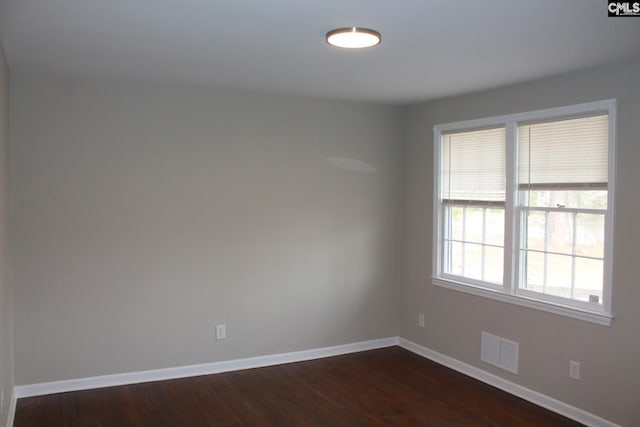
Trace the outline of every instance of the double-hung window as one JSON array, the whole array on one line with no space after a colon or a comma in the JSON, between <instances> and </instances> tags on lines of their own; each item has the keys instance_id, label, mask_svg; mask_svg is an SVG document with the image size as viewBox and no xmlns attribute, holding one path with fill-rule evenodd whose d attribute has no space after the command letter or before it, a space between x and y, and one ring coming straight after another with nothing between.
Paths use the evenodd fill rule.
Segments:
<instances>
[{"instance_id":1,"label":"double-hung window","mask_svg":"<svg viewBox=\"0 0 640 427\"><path fill-rule=\"evenodd\" d=\"M435 162L434 245L433 275L435 284L606 325L611 323L611 279L615 161L615 100L597 102L485 119L439 125L434 128Z\"/></svg>"}]
</instances>

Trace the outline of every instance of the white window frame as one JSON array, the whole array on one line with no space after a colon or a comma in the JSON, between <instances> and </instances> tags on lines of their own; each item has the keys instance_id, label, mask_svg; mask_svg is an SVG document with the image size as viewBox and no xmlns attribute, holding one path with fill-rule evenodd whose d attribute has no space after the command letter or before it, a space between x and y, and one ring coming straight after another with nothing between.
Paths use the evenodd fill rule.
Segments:
<instances>
[{"instance_id":1,"label":"white window frame","mask_svg":"<svg viewBox=\"0 0 640 427\"><path fill-rule=\"evenodd\" d=\"M616 99L599 101L481 119L434 125L434 160L433 249L432 280L435 285L497 300L607 326L612 324L614 317L611 310L612 300L612 275L616 166ZM605 215L604 266L602 304L590 304L568 299L539 294L518 288L519 262L520 216L516 210L518 193L517 182L517 165L518 153L517 128L520 123L570 118L596 114L608 113L608 191L607 210ZM441 134L457 131L467 131L504 126L506 133L506 180L504 262L503 284L498 286L443 274L443 250L444 206L442 199L440 180L441 166Z\"/></svg>"}]
</instances>

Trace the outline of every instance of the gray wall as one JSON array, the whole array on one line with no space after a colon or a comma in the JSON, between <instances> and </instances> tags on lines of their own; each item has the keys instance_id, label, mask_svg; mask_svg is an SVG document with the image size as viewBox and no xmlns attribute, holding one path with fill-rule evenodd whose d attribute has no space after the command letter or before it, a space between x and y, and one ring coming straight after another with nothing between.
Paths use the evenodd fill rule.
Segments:
<instances>
[{"instance_id":1,"label":"gray wall","mask_svg":"<svg viewBox=\"0 0 640 427\"><path fill-rule=\"evenodd\" d=\"M402 193L402 121L399 109L380 106L253 94L211 92L196 88L175 88L124 82L60 79L53 76L13 73L12 82L11 214L15 277L15 331L16 385L225 360L329 346L397 335L398 270ZM326 158L341 157L367 162L375 171L355 171L334 166ZM214 323L227 324L227 340L214 341Z\"/></svg>"},{"instance_id":2,"label":"gray wall","mask_svg":"<svg viewBox=\"0 0 640 427\"><path fill-rule=\"evenodd\" d=\"M403 280L400 314L400 335L432 349L623 425L637 425L640 421L640 402L638 391L640 387L640 294L638 260L640 249L640 196L640 134L637 129L640 116L640 61L634 61L480 93L417 105L407 111L404 255ZM608 98L618 98L618 182L615 212L613 311L616 317L613 327L605 327L437 287L431 284L433 175L432 128L436 124L560 106ZM480 362L480 336L483 330L520 342L520 372L515 376ZM581 362L581 381L574 381L568 377L569 359ZM417 313L426 313L426 329L417 328Z\"/></svg>"},{"instance_id":3,"label":"gray wall","mask_svg":"<svg viewBox=\"0 0 640 427\"><path fill-rule=\"evenodd\" d=\"M9 72L1 42L0 45L0 387L4 392L4 410L0 415L0 425L6 425L9 405L14 383L13 335L12 320L12 301L10 277L9 250L9 230L8 226L9 208Z\"/></svg>"}]
</instances>

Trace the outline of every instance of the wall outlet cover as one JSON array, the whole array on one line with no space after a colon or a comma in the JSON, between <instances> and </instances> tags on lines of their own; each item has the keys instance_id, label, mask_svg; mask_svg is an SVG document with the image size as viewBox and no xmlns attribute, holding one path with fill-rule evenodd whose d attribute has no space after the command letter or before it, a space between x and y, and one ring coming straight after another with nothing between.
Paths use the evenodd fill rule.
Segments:
<instances>
[{"instance_id":1,"label":"wall outlet cover","mask_svg":"<svg viewBox=\"0 0 640 427\"><path fill-rule=\"evenodd\" d=\"M226 339L226 328L225 324L219 324L217 325L216 326L216 339L219 340Z\"/></svg>"},{"instance_id":2,"label":"wall outlet cover","mask_svg":"<svg viewBox=\"0 0 640 427\"><path fill-rule=\"evenodd\" d=\"M577 380L581 379L580 378L580 363L576 361L571 360L570 363L569 370L569 374L570 378Z\"/></svg>"}]
</instances>

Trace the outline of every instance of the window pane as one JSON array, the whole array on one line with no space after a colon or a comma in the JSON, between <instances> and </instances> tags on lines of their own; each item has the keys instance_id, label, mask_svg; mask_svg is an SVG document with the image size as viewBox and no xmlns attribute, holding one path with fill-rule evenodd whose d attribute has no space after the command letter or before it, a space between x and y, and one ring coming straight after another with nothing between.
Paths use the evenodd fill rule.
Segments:
<instances>
[{"instance_id":1,"label":"window pane","mask_svg":"<svg viewBox=\"0 0 640 427\"><path fill-rule=\"evenodd\" d=\"M534 190L526 191L523 187L524 204L533 207L558 207L558 205L568 208L597 209L601 209L605 210L607 207L607 190Z\"/></svg>"},{"instance_id":2,"label":"window pane","mask_svg":"<svg viewBox=\"0 0 640 427\"><path fill-rule=\"evenodd\" d=\"M527 228L527 236L526 249L545 250L546 228L545 226L546 222L546 216L545 212L538 212L534 211L528 213Z\"/></svg>"},{"instance_id":3,"label":"window pane","mask_svg":"<svg viewBox=\"0 0 640 427\"><path fill-rule=\"evenodd\" d=\"M489 247L488 245L485 249L485 265L484 269L485 273L485 277L484 280L495 283L501 284L503 280L503 263L504 259L503 254L503 248Z\"/></svg>"},{"instance_id":4,"label":"window pane","mask_svg":"<svg viewBox=\"0 0 640 427\"><path fill-rule=\"evenodd\" d=\"M572 256L568 256L547 254L547 282L546 293L552 295L570 298L571 294Z\"/></svg>"},{"instance_id":5,"label":"window pane","mask_svg":"<svg viewBox=\"0 0 640 427\"><path fill-rule=\"evenodd\" d=\"M545 267L544 254L540 253L523 251L524 252L523 256L526 257L525 266L526 264L526 276L523 288L538 292L543 292L544 288L544 273Z\"/></svg>"},{"instance_id":6,"label":"window pane","mask_svg":"<svg viewBox=\"0 0 640 427\"><path fill-rule=\"evenodd\" d=\"M547 237L548 235L547 251L560 253L573 254L573 220L574 214L570 212L549 212L547 218Z\"/></svg>"},{"instance_id":7,"label":"window pane","mask_svg":"<svg viewBox=\"0 0 640 427\"><path fill-rule=\"evenodd\" d=\"M608 193L605 189L600 191L582 191L579 193L580 199L579 207L587 209L607 209L607 201Z\"/></svg>"},{"instance_id":8,"label":"window pane","mask_svg":"<svg viewBox=\"0 0 640 427\"><path fill-rule=\"evenodd\" d=\"M447 253L446 263L444 267L444 272L450 274L457 275L461 276L463 271L462 267L463 263L463 244L458 242L447 242L445 249L446 255Z\"/></svg>"},{"instance_id":9,"label":"window pane","mask_svg":"<svg viewBox=\"0 0 640 427\"><path fill-rule=\"evenodd\" d=\"M547 207L551 206L551 191L541 190L537 191L533 190L531 191L524 191L524 205L535 207Z\"/></svg>"},{"instance_id":10,"label":"window pane","mask_svg":"<svg viewBox=\"0 0 640 427\"><path fill-rule=\"evenodd\" d=\"M486 229L485 231L486 239L485 243L501 246L504 245L504 209L486 209Z\"/></svg>"},{"instance_id":11,"label":"window pane","mask_svg":"<svg viewBox=\"0 0 640 427\"><path fill-rule=\"evenodd\" d=\"M482 245L474 244L464 244L464 254L465 260L463 270L463 276L471 278L481 280L482 278Z\"/></svg>"},{"instance_id":12,"label":"window pane","mask_svg":"<svg viewBox=\"0 0 640 427\"><path fill-rule=\"evenodd\" d=\"M603 261L583 258L576 258L575 263L575 298L584 301L590 301L589 296L594 295L598 297L598 302L602 303L603 266Z\"/></svg>"},{"instance_id":13,"label":"window pane","mask_svg":"<svg viewBox=\"0 0 640 427\"><path fill-rule=\"evenodd\" d=\"M576 254L594 257L603 258L604 254L604 215L596 214L577 214L576 239Z\"/></svg>"},{"instance_id":14,"label":"window pane","mask_svg":"<svg viewBox=\"0 0 640 427\"><path fill-rule=\"evenodd\" d=\"M463 207L449 207L449 219L450 223L449 228L451 235L452 240L463 240Z\"/></svg>"},{"instance_id":15,"label":"window pane","mask_svg":"<svg viewBox=\"0 0 640 427\"><path fill-rule=\"evenodd\" d=\"M466 218L465 227L465 241L481 243L483 242L483 208L467 207L466 210L465 220Z\"/></svg>"}]
</instances>

